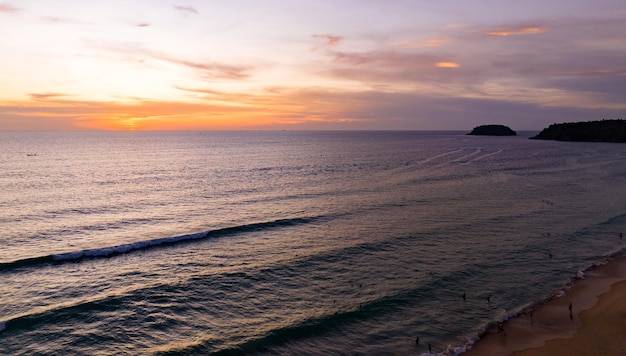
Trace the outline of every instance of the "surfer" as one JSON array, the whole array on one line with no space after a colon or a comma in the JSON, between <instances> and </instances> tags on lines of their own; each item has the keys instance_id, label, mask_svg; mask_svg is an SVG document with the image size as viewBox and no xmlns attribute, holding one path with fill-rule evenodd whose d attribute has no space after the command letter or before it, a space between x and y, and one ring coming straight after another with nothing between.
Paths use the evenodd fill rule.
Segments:
<instances>
[{"instance_id":1,"label":"surfer","mask_svg":"<svg viewBox=\"0 0 626 356\"><path fill-rule=\"evenodd\" d=\"M463 293L462 297L465 302L466 299L466 293Z\"/></svg>"}]
</instances>

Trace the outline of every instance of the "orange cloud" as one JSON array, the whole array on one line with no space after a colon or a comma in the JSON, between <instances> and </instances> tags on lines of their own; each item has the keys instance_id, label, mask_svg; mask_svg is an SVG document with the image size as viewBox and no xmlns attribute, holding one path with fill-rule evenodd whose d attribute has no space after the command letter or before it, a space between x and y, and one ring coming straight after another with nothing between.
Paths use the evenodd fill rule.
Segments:
<instances>
[{"instance_id":1,"label":"orange cloud","mask_svg":"<svg viewBox=\"0 0 626 356\"><path fill-rule=\"evenodd\" d=\"M1 4L0 5L0 13L14 13L19 11L20 9L13 6L9 4L5 3Z\"/></svg>"},{"instance_id":2,"label":"orange cloud","mask_svg":"<svg viewBox=\"0 0 626 356\"><path fill-rule=\"evenodd\" d=\"M503 28L491 30L486 31L485 34L489 36L496 37L506 37L516 35L529 35L540 34L546 32L547 30L546 28L534 26L529 27L513 28Z\"/></svg>"},{"instance_id":3,"label":"orange cloud","mask_svg":"<svg viewBox=\"0 0 626 356\"><path fill-rule=\"evenodd\" d=\"M397 42L390 44L393 47L409 49L424 47L438 47L442 46L456 42L456 40L452 38L433 38L424 40L416 41L409 41Z\"/></svg>"},{"instance_id":4,"label":"orange cloud","mask_svg":"<svg viewBox=\"0 0 626 356\"><path fill-rule=\"evenodd\" d=\"M190 93L193 101L188 102L176 101L159 101L136 98L129 98L124 102L108 102L81 100L76 100L74 96L58 93L38 93L30 94L30 100L7 102L0 102L0 117L9 118L0 123L0 129L19 129L34 130L42 128L53 129L55 124L60 129L133 130L201 130L282 128L298 125L343 125L371 120L358 110L349 109L360 105L350 100L345 100L346 92L312 88L300 89L278 87L255 93L231 93L201 88L197 89L180 87L179 89ZM24 123L18 128L20 121Z\"/></svg>"},{"instance_id":5,"label":"orange cloud","mask_svg":"<svg viewBox=\"0 0 626 356\"><path fill-rule=\"evenodd\" d=\"M439 68L459 68L460 66L460 64L453 62L440 61L442 62L436 62L435 66Z\"/></svg>"},{"instance_id":6,"label":"orange cloud","mask_svg":"<svg viewBox=\"0 0 626 356\"><path fill-rule=\"evenodd\" d=\"M326 35L312 35L313 38L325 40L327 45L332 46L336 45L337 44L344 39L340 36Z\"/></svg>"}]
</instances>

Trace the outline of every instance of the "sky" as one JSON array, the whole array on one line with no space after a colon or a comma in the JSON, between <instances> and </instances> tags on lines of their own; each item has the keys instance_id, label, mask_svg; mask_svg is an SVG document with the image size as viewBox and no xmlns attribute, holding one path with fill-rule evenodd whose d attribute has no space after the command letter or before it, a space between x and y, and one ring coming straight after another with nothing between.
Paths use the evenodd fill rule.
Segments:
<instances>
[{"instance_id":1,"label":"sky","mask_svg":"<svg viewBox=\"0 0 626 356\"><path fill-rule=\"evenodd\" d=\"M482 124L504 124L515 130L539 130L553 123L626 118L626 5L623 0L325 0L92 0L0 0L0 130L291 130L466 130Z\"/></svg>"}]
</instances>

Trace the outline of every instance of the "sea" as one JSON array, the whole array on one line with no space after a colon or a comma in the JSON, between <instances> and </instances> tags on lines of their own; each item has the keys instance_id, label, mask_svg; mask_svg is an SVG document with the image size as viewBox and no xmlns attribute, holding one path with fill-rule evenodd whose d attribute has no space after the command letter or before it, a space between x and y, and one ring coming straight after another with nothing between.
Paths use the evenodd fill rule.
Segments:
<instances>
[{"instance_id":1,"label":"sea","mask_svg":"<svg viewBox=\"0 0 626 356\"><path fill-rule=\"evenodd\" d=\"M89 132L1 132L0 142L0 355L460 355L469 348L496 322L509 319L559 295L588 269L626 251L620 233L626 230L626 147L622 144L530 140L531 131L511 137L468 136L459 131L243 131Z\"/></svg>"}]
</instances>

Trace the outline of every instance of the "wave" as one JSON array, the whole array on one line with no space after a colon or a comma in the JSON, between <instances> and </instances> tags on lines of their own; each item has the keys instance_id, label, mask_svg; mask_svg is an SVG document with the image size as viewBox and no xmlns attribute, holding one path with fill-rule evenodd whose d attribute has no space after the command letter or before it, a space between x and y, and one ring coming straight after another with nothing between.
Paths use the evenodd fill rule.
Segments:
<instances>
[{"instance_id":1,"label":"wave","mask_svg":"<svg viewBox=\"0 0 626 356\"><path fill-rule=\"evenodd\" d=\"M389 310L408 302L402 298L407 296L397 296L377 299L353 309L303 320L297 323L276 328L256 337L252 337L236 345L225 348L215 349L210 340L196 340L186 345L179 344L166 351L157 352L158 355L178 355L183 354L188 355L199 354L224 355L243 355L267 352L272 352L272 348L281 346L294 341L329 332L340 328L344 325L369 319L374 314L382 314Z\"/></svg>"},{"instance_id":2,"label":"wave","mask_svg":"<svg viewBox=\"0 0 626 356\"><path fill-rule=\"evenodd\" d=\"M244 355L260 353L274 353L276 348L299 340L331 333L336 330L340 330L346 325L369 321L398 311L410 306L420 300L426 301L433 300L438 285L451 282L458 279L460 275L464 275L473 272L463 271L456 271L440 276L435 276L428 282L418 287L378 297L344 310L312 317L266 331L261 334L249 337L234 345L230 344L224 348L220 348L211 339L197 339L185 344L174 344L170 349L157 352L158 355L191 355L200 354L223 355ZM478 267L472 266L474 273Z\"/></svg>"},{"instance_id":3,"label":"wave","mask_svg":"<svg viewBox=\"0 0 626 356\"><path fill-rule=\"evenodd\" d=\"M159 238L112 246L61 253L20 259L8 262L0 262L0 271L8 270L19 267L26 267L35 266L43 264L77 261L89 258L104 258L124 254L135 251L158 247L162 247L199 240L239 234L254 231L290 226L312 222L322 217L307 217L280 219L264 222L253 223L234 226L202 232L177 236Z\"/></svg>"}]
</instances>

